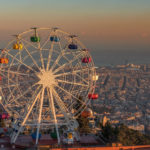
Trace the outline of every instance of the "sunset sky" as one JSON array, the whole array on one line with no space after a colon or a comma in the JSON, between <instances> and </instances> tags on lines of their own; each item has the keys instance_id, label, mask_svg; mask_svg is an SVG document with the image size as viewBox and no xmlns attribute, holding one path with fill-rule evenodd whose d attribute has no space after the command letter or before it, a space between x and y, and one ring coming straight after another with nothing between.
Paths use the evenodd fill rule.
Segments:
<instances>
[{"instance_id":1,"label":"sunset sky","mask_svg":"<svg viewBox=\"0 0 150 150\"><path fill-rule=\"evenodd\" d=\"M97 61L98 61L99 57L95 55L101 55L102 52L110 52L117 51L121 52L128 51L137 52L139 53L144 51L148 52L150 48L150 0L0 0L0 42L2 46L10 38L12 34L16 34L26 30L33 26L42 27L51 27L56 26L68 32L73 33L79 35L80 39L91 51Z\"/></svg>"}]
</instances>

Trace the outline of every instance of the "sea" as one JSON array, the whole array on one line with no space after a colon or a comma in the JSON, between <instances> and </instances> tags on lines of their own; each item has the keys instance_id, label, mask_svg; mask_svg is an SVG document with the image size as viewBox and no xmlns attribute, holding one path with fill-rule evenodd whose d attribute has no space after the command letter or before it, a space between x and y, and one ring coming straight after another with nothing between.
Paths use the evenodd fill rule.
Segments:
<instances>
[{"instance_id":1,"label":"sea","mask_svg":"<svg viewBox=\"0 0 150 150\"><path fill-rule=\"evenodd\" d=\"M95 66L99 67L104 66L113 66L126 64L130 63L137 64L150 64L150 45L145 45L145 47L139 46L139 49L138 47L138 43L136 47L134 45L133 49L128 47L126 49L126 45L123 46L125 47L115 49L115 47L108 49L108 47L103 46L102 47L100 43L93 44L89 43L88 42L83 40L84 45L86 45L86 47L89 51L94 61L95 65ZM0 41L0 47L1 49L5 48L8 43L9 39L8 41Z\"/></svg>"},{"instance_id":2,"label":"sea","mask_svg":"<svg viewBox=\"0 0 150 150\"><path fill-rule=\"evenodd\" d=\"M134 50L135 51L131 50L115 50L117 51L113 50L93 50L95 51L90 51L91 54L95 64L97 67L106 66L113 66L126 64L130 63L135 64L150 64L150 50L148 51L136 50L138 51Z\"/></svg>"}]
</instances>

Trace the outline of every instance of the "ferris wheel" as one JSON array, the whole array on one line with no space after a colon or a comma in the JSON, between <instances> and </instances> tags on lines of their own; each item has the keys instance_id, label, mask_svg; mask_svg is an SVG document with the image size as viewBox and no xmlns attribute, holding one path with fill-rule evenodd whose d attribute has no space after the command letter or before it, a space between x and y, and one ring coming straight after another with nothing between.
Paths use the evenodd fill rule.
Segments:
<instances>
[{"instance_id":1,"label":"ferris wheel","mask_svg":"<svg viewBox=\"0 0 150 150\"><path fill-rule=\"evenodd\" d=\"M21 132L23 132L28 126L32 129L36 129L36 144L38 142L40 131L51 127L55 127L58 139L58 143L60 143L60 139L59 126L66 125L67 129L71 131L75 130L78 126L76 118L84 109L91 99L95 99L99 96L93 92L98 78L96 75L94 64L91 56L86 48L78 39L75 35L71 35L57 28L32 28L29 30L14 36L14 38L0 54L0 73L2 78L1 85L1 94L2 98L1 102L5 108L15 119L11 136L11 142L14 143Z\"/></svg>"}]
</instances>

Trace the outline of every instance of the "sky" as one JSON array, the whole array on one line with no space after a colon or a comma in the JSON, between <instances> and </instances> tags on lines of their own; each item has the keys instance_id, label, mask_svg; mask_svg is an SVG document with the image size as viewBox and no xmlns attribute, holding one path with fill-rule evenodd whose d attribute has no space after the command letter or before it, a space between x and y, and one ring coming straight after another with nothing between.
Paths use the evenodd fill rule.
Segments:
<instances>
[{"instance_id":1,"label":"sky","mask_svg":"<svg viewBox=\"0 0 150 150\"><path fill-rule=\"evenodd\" d=\"M0 43L2 46L7 43L10 39L12 34L17 34L22 32L34 26L41 27L52 27L56 26L67 32L72 33L78 35L81 42L83 42L90 51L95 60L97 65L108 63L108 64L113 63L115 64L116 58L120 57L121 64L125 59L129 59L129 61L136 60L137 62L139 58L141 63L148 63L150 55L150 50L149 52L150 44L150 0L0 0Z\"/></svg>"}]
</instances>

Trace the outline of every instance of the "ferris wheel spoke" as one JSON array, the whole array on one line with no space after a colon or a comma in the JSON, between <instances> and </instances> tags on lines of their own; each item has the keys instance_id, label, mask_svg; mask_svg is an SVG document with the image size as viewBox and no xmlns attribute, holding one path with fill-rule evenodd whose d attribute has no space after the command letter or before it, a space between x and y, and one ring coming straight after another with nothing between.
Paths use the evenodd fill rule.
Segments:
<instances>
[{"instance_id":1,"label":"ferris wheel spoke","mask_svg":"<svg viewBox=\"0 0 150 150\"><path fill-rule=\"evenodd\" d=\"M76 75L76 73L83 71L81 70L76 70L78 71L73 71L62 73L56 74L55 77L58 77L68 75Z\"/></svg>"},{"instance_id":2,"label":"ferris wheel spoke","mask_svg":"<svg viewBox=\"0 0 150 150\"><path fill-rule=\"evenodd\" d=\"M45 88L43 88L40 95L40 104L39 115L37 127L36 140L36 145L38 143L39 135L40 126L41 122L41 118L43 106L44 94Z\"/></svg>"},{"instance_id":3,"label":"ferris wheel spoke","mask_svg":"<svg viewBox=\"0 0 150 150\"><path fill-rule=\"evenodd\" d=\"M33 82L35 80L29 80L17 83L15 82L17 81L11 80L14 82L12 84L8 83L7 85L4 85L0 88L7 88L20 85L23 84Z\"/></svg>"},{"instance_id":4,"label":"ferris wheel spoke","mask_svg":"<svg viewBox=\"0 0 150 150\"><path fill-rule=\"evenodd\" d=\"M56 73L68 65L69 65L79 58L80 57L82 53L79 54L74 57L74 59L73 59L69 62L64 64L56 69L55 69L53 73L55 74Z\"/></svg>"},{"instance_id":5,"label":"ferris wheel spoke","mask_svg":"<svg viewBox=\"0 0 150 150\"><path fill-rule=\"evenodd\" d=\"M41 86L39 84L38 86L35 91L34 91L32 95L33 95L31 99L31 102L27 103L29 104L25 106L27 106L27 113L30 109L30 108L34 102L33 101L38 98L38 94L39 96L42 90ZM35 97L36 97L36 98L35 99ZM33 102L33 103L32 104L32 102Z\"/></svg>"},{"instance_id":6,"label":"ferris wheel spoke","mask_svg":"<svg viewBox=\"0 0 150 150\"><path fill-rule=\"evenodd\" d=\"M33 87L37 85L36 83L30 87L21 94L14 99L10 100L13 101L15 100L15 101L19 99L29 92ZM9 101L9 100L8 99L8 101Z\"/></svg>"},{"instance_id":7,"label":"ferris wheel spoke","mask_svg":"<svg viewBox=\"0 0 150 150\"><path fill-rule=\"evenodd\" d=\"M40 53L40 58L43 70L44 69L45 69L43 57L42 53L42 49L39 49Z\"/></svg>"},{"instance_id":8,"label":"ferris wheel spoke","mask_svg":"<svg viewBox=\"0 0 150 150\"><path fill-rule=\"evenodd\" d=\"M2 102L4 98L5 103L6 101L6 100L1 88L0 89L0 93L2 97L2 101L1 99L0 102L3 107L8 113L9 114L11 114L9 110L8 111L7 107L4 106Z\"/></svg>"},{"instance_id":9,"label":"ferris wheel spoke","mask_svg":"<svg viewBox=\"0 0 150 150\"><path fill-rule=\"evenodd\" d=\"M79 75L77 73L76 76L77 76L83 81L88 84L90 83Z\"/></svg>"},{"instance_id":10,"label":"ferris wheel spoke","mask_svg":"<svg viewBox=\"0 0 150 150\"><path fill-rule=\"evenodd\" d=\"M19 53L19 58L21 62L22 58L21 51L17 52Z\"/></svg>"},{"instance_id":11,"label":"ferris wheel spoke","mask_svg":"<svg viewBox=\"0 0 150 150\"><path fill-rule=\"evenodd\" d=\"M49 42L49 38L51 34L50 34L47 39L41 47L41 49L43 49L45 45Z\"/></svg>"},{"instance_id":12,"label":"ferris wheel spoke","mask_svg":"<svg viewBox=\"0 0 150 150\"><path fill-rule=\"evenodd\" d=\"M84 105L87 105L85 103L75 96L74 95L63 88L59 86L56 85L56 86L68 95L74 98L79 101Z\"/></svg>"},{"instance_id":13,"label":"ferris wheel spoke","mask_svg":"<svg viewBox=\"0 0 150 150\"><path fill-rule=\"evenodd\" d=\"M53 51L53 49L54 43L52 41L51 48L49 50L48 59L46 68L47 72L49 70L49 66L50 64Z\"/></svg>"},{"instance_id":14,"label":"ferris wheel spoke","mask_svg":"<svg viewBox=\"0 0 150 150\"><path fill-rule=\"evenodd\" d=\"M56 112L55 109L53 96L52 91L53 93L52 88L50 88L48 94L49 92L49 100L52 112L54 120L56 131L58 139L58 143L60 143L60 138L58 130L58 124L56 116Z\"/></svg>"},{"instance_id":15,"label":"ferris wheel spoke","mask_svg":"<svg viewBox=\"0 0 150 150\"><path fill-rule=\"evenodd\" d=\"M26 40L22 39L20 40L22 41L36 49L37 49L39 48L35 46Z\"/></svg>"},{"instance_id":16,"label":"ferris wheel spoke","mask_svg":"<svg viewBox=\"0 0 150 150\"><path fill-rule=\"evenodd\" d=\"M16 140L21 131L27 120L36 102L39 97L39 96L41 93L41 92L40 90L33 102L27 113L28 114L25 114L23 121L21 124L21 127L20 125L19 129L17 133L14 133L14 134L11 138L12 143L15 143Z\"/></svg>"},{"instance_id":17,"label":"ferris wheel spoke","mask_svg":"<svg viewBox=\"0 0 150 150\"><path fill-rule=\"evenodd\" d=\"M57 104L61 110L63 114L67 121L69 121L70 116L68 115L70 115L69 112L68 108L67 108L62 100L54 88L53 88L52 92L55 94L52 94L56 96L55 100Z\"/></svg>"},{"instance_id":18,"label":"ferris wheel spoke","mask_svg":"<svg viewBox=\"0 0 150 150\"><path fill-rule=\"evenodd\" d=\"M8 99L8 100L10 104L11 100L10 102L9 99L11 99L12 96L14 100L14 94L13 96L14 91L19 87L15 86L15 87L11 92L10 90L10 94L7 99Z\"/></svg>"},{"instance_id":19,"label":"ferris wheel spoke","mask_svg":"<svg viewBox=\"0 0 150 150\"><path fill-rule=\"evenodd\" d=\"M64 34L68 36L69 34L68 33L63 31L59 29L57 31Z\"/></svg>"},{"instance_id":20,"label":"ferris wheel spoke","mask_svg":"<svg viewBox=\"0 0 150 150\"><path fill-rule=\"evenodd\" d=\"M54 67L55 69L56 63L57 65L59 61L64 54L64 52L62 50L59 55L50 69L53 70Z\"/></svg>"},{"instance_id":21,"label":"ferris wheel spoke","mask_svg":"<svg viewBox=\"0 0 150 150\"><path fill-rule=\"evenodd\" d=\"M82 79L84 82L88 84L88 82L83 78L79 75L76 73L82 72L86 70L89 70L89 68L84 69L76 70L75 70L68 72L57 74L54 76L57 77L69 75L73 75L74 76L75 75Z\"/></svg>"},{"instance_id":22,"label":"ferris wheel spoke","mask_svg":"<svg viewBox=\"0 0 150 150\"><path fill-rule=\"evenodd\" d=\"M67 54L68 52L66 53L66 50L65 52L66 48L64 48L64 51L62 48L60 42L58 42L58 44L60 48L61 51L59 55L55 61L52 67L51 68L52 71L54 69L56 65L60 66L59 62L62 57L68 61L69 62L70 61L64 54ZM69 53L69 54L70 54L71 53Z\"/></svg>"},{"instance_id":23,"label":"ferris wheel spoke","mask_svg":"<svg viewBox=\"0 0 150 150\"><path fill-rule=\"evenodd\" d=\"M85 45L82 43L77 39L76 38L77 44L78 42L80 46L81 44L82 49L86 49Z\"/></svg>"},{"instance_id":24,"label":"ferris wheel spoke","mask_svg":"<svg viewBox=\"0 0 150 150\"><path fill-rule=\"evenodd\" d=\"M63 57L64 58L69 62L70 61L64 54ZM60 42L59 41L59 46L62 51L63 48L61 46ZM71 53L66 51L66 52L64 53L69 54ZM66 50L67 50L67 46L66 48L63 49Z\"/></svg>"},{"instance_id":25,"label":"ferris wheel spoke","mask_svg":"<svg viewBox=\"0 0 150 150\"><path fill-rule=\"evenodd\" d=\"M29 110L28 106L33 104L31 103L33 102L35 97L36 97L37 94L38 96L38 92L39 94L41 90L40 89L39 91L40 87L39 85L36 90L34 92L30 102L26 104L26 106L27 112L24 113L27 113L29 111L28 108ZM12 107L15 107L16 105L10 102L9 104L11 108ZM24 103L20 105L22 106L21 107L25 104ZM15 106L13 106L13 105L14 105ZM24 115L25 115L25 114L24 114Z\"/></svg>"},{"instance_id":26,"label":"ferris wheel spoke","mask_svg":"<svg viewBox=\"0 0 150 150\"><path fill-rule=\"evenodd\" d=\"M90 85L86 85L82 83L71 82L69 81L61 80L57 79L58 82L69 84L81 86L85 86L88 87Z\"/></svg>"},{"instance_id":27,"label":"ferris wheel spoke","mask_svg":"<svg viewBox=\"0 0 150 150\"><path fill-rule=\"evenodd\" d=\"M75 70L75 72L73 71L70 72L62 73L54 75L56 76L54 77L59 77L67 75L71 75L74 76L74 75L79 77L81 79L86 83L88 84L88 82L83 78L77 74L79 71L76 72ZM80 72L82 71L81 69Z\"/></svg>"},{"instance_id":28,"label":"ferris wheel spoke","mask_svg":"<svg viewBox=\"0 0 150 150\"><path fill-rule=\"evenodd\" d=\"M35 72L38 72L32 68L21 61L9 53L7 52L8 55L19 62L20 63L25 66L29 69Z\"/></svg>"},{"instance_id":29,"label":"ferris wheel spoke","mask_svg":"<svg viewBox=\"0 0 150 150\"><path fill-rule=\"evenodd\" d=\"M6 75L1 72L0 74L5 77ZM15 81L11 79L8 80L11 80L13 82Z\"/></svg>"},{"instance_id":30,"label":"ferris wheel spoke","mask_svg":"<svg viewBox=\"0 0 150 150\"><path fill-rule=\"evenodd\" d=\"M19 72L14 71L7 69L9 70L5 70L1 69L0 71L10 73L17 75L22 75L29 76L29 74L27 74Z\"/></svg>"},{"instance_id":31,"label":"ferris wheel spoke","mask_svg":"<svg viewBox=\"0 0 150 150\"><path fill-rule=\"evenodd\" d=\"M13 84L9 84L5 86L4 85L0 88L6 88L15 87L25 83L29 83L33 81L31 80L32 81L29 80L27 81L21 82Z\"/></svg>"},{"instance_id":32,"label":"ferris wheel spoke","mask_svg":"<svg viewBox=\"0 0 150 150\"><path fill-rule=\"evenodd\" d=\"M49 104L49 109L51 112L54 118L52 103L51 105L51 102L50 91L48 87L47 88L46 87L48 96ZM55 107L54 108L55 110Z\"/></svg>"},{"instance_id":33,"label":"ferris wheel spoke","mask_svg":"<svg viewBox=\"0 0 150 150\"><path fill-rule=\"evenodd\" d=\"M70 92L73 94L78 95L79 94L79 90L74 90ZM81 92L86 92L88 90L85 88L81 90L83 91Z\"/></svg>"},{"instance_id":34,"label":"ferris wheel spoke","mask_svg":"<svg viewBox=\"0 0 150 150\"><path fill-rule=\"evenodd\" d=\"M9 66L10 67L14 67L20 64L21 63L11 63ZM3 67L0 68L7 69L8 69L8 66L1 66Z\"/></svg>"},{"instance_id":35,"label":"ferris wheel spoke","mask_svg":"<svg viewBox=\"0 0 150 150\"><path fill-rule=\"evenodd\" d=\"M69 63L70 60L63 54L69 54L67 53L69 52L66 53L65 49L66 51L66 49L65 47L63 51L63 47L62 49L60 42L58 44L60 48L61 52L60 54L55 61L55 62L51 68L53 70L54 69L56 65L61 66L59 63L59 61L62 57L68 61Z\"/></svg>"},{"instance_id":36,"label":"ferris wheel spoke","mask_svg":"<svg viewBox=\"0 0 150 150\"><path fill-rule=\"evenodd\" d=\"M20 107L21 106L22 108L22 104L20 103L16 100L14 95L10 94L8 98L9 98L8 102L10 107L15 107L13 105ZM13 100L9 99L12 98L13 98ZM14 92L13 90L12 93Z\"/></svg>"},{"instance_id":37,"label":"ferris wheel spoke","mask_svg":"<svg viewBox=\"0 0 150 150\"><path fill-rule=\"evenodd\" d=\"M40 69L37 63L28 50L24 44L24 47L26 51L32 60L35 65L35 67L36 65L39 70L40 72Z\"/></svg>"}]
</instances>

